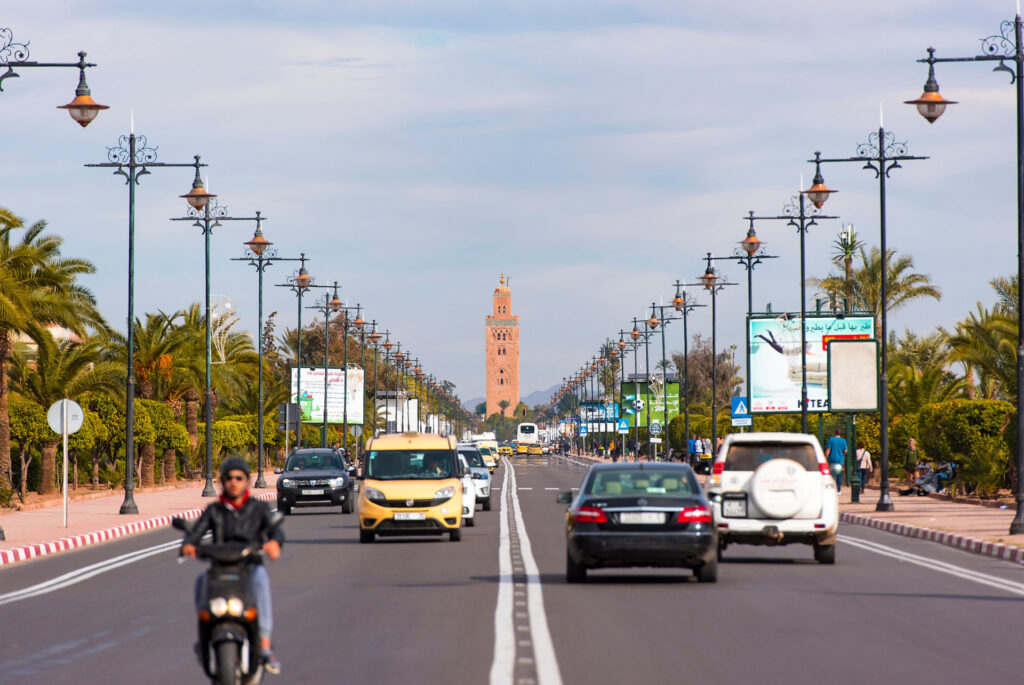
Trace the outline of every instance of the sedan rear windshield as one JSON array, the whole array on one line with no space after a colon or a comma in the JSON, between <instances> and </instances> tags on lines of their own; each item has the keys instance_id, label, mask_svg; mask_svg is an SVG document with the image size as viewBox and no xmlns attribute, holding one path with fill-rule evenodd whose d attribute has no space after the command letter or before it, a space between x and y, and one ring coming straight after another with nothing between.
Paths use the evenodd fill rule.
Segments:
<instances>
[{"instance_id":1,"label":"sedan rear windshield","mask_svg":"<svg viewBox=\"0 0 1024 685\"><path fill-rule=\"evenodd\" d=\"M464 456L470 466L480 468L486 468L480 452L474 449L475 450L459 450L459 453Z\"/></svg>"},{"instance_id":2,"label":"sedan rear windshield","mask_svg":"<svg viewBox=\"0 0 1024 685\"><path fill-rule=\"evenodd\" d=\"M284 471L321 470L342 470L341 460L338 454L334 452L325 452L323 453L316 453L294 454L290 455L284 467Z\"/></svg>"},{"instance_id":3,"label":"sedan rear windshield","mask_svg":"<svg viewBox=\"0 0 1024 685\"><path fill-rule=\"evenodd\" d=\"M597 471L588 482L585 490L586 494L601 495L630 495L645 494L675 496L690 496L699 492L699 486L690 474L679 469L644 468L644 469Z\"/></svg>"},{"instance_id":4,"label":"sedan rear windshield","mask_svg":"<svg viewBox=\"0 0 1024 685\"><path fill-rule=\"evenodd\" d=\"M724 469L728 471L754 471L763 463L769 460L783 458L795 461L809 471L818 471L816 452L811 445L788 443L767 443L745 444L740 443L730 446L725 459Z\"/></svg>"},{"instance_id":5,"label":"sedan rear windshield","mask_svg":"<svg viewBox=\"0 0 1024 685\"><path fill-rule=\"evenodd\" d=\"M447 450L383 450L370 452L368 457L366 477L379 480L437 480L455 477L456 472L454 452Z\"/></svg>"}]
</instances>

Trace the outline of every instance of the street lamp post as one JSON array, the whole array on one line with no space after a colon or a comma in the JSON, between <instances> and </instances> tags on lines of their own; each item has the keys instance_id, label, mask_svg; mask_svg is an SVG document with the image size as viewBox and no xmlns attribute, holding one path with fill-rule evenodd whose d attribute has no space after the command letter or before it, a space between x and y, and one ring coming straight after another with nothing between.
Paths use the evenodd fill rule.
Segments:
<instances>
[{"instance_id":1,"label":"street lamp post","mask_svg":"<svg viewBox=\"0 0 1024 685\"><path fill-rule=\"evenodd\" d=\"M750 211L747 218L749 224L746 237L740 242L732 257L715 257L714 260L735 260L746 269L747 283L747 314L748 320L745 326L746 356L745 370L746 382L746 396L748 411L751 406L750 329L749 320L753 312L752 295L752 276L754 268L764 260L778 258L778 256L767 254L764 248L764 244L757 236L754 227L754 212Z\"/></svg>"},{"instance_id":2,"label":"street lamp post","mask_svg":"<svg viewBox=\"0 0 1024 685\"><path fill-rule=\"evenodd\" d=\"M339 311L342 307L342 303L338 296L338 283L334 280L333 287L333 295L329 296L325 289L331 289L333 286L309 286L325 288L323 302L309 306L308 308L323 313L325 317L324 358L323 366L324 374L324 385L322 409L323 415L321 431L321 447L327 447L328 401L329 340L330 315Z\"/></svg>"},{"instance_id":3,"label":"street lamp post","mask_svg":"<svg viewBox=\"0 0 1024 685\"><path fill-rule=\"evenodd\" d=\"M401 377L401 371L404 355L401 350L401 343L396 344L396 353L393 355L395 366L395 433L402 432L404 422L400 419L398 402L399 396L399 388Z\"/></svg>"},{"instance_id":4,"label":"street lamp post","mask_svg":"<svg viewBox=\"0 0 1024 685\"><path fill-rule=\"evenodd\" d=\"M885 131L881 123L878 130L869 134L867 142L857 146L856 156L845 158L823 159L817 151L813 160L816 166L816 180L821 179L820 165L826 163L855 162L874 172L879 183L879 204L881 265L879 314L881 347L880 354L880 448L881 492L875 511L892 511L894 507L889 491L888 371L887 329L888 287L886 225L886 181L891 171L901 167L900 161L923 160L928 157L907 155L906 143L896 141L893 133ZM828 198L829 194L837 191L815 192L813 187L807 193L813 203L819 208Z\"/></svg>"},{"instance_id":5,"label":"street lamp post","mask_svg":"<svg viewBox=\"0 0 1024 685\"><path fill-rule=\"evenodd\" d=\"M992 35L982 40L982 51L986 54L960 58L935 58L933 48L928 48L928 57L917 61L928 64L928 75L923 94L917 99L906 102L916 106L920 114L931 123L937 120L948 106L957 103L941 97L934 73L934 64L945 62L999 62L994 71L1007 71L1016 90L1015 110L1016 118L1017 184L1017 303L1024 302L1024 79L1024 45L1021 16L1019 8L1014 20L1001 22L999 35ZM1016 453L1017 487L1015 495L1016 509L1008 534L1024 534L1024 405L1021 398L1021 390L1024 386L1024 306L1017 305L1018 345L1016 351L1016 374L1017 382L1016 405ZM1006 61L1014 62L1014 69L1007 66Z\"/></svg>"},{"instance_id":6,"label":"street lamp post","mask_svg":"<svg viewBox=\"0 0 1024 685\"><path fill-rule=\"evenodd\" d=\"M376 437L377 433L377 404L376 404L378 388L377 367L380 343L380 339L389 335L387 330L383 336L376 331L377 322L373 319L371 333L368 337L370 342L374 349L373 358L373 383L374 387L372 409L372 437ZM364 380L364 387L366 385Z\"/></svg>"},{"instance_id":7,"label":"street lamp post","mask_svg":"<svg viewBox=\"0 0 1024 685\"><path fill-rule=\"evenodd\" d=\"M811 227L816 226L819 219L835 219L839 217L821 215L820 210L821 204L831 191L826 187L819 173L813 180L811 188L806 191L802 190L784 206L782 215L772 216L756 216L751 211L746 218L752 230L755 221L772 220L780 220L797 229L799 235L800 253L801 369L801 393L800 398L801 432L808 433L808 425L806 347L806 254L805 238ZM811 200L813 207L807 208L805 196Z\"/></svg>"},{"instance_id":8,"label":"street lamp post","mask_svg":"<svg viewBox=\"0 0 1024 685\"><path fill-rule=\"evenodd\" d=\"M256 217L257 224L253 237L244 243L247 248L245 256L238 258L232 258L232 261L243 261L254 267L258 275L258 326L257 330L258 362L257 453L257 477L254 488L267 488L264 476L264 412L263 373L263 338L264 334L263 313L263 277L265 269L276 261L301 261L297 258L280 258L270 242L264 237L261 227L262 218L257 210Z\"/></svg>"},{"instance_id":9,"label":"street lamp post","mask_svg":"<svg viewBox=\"0 0 1024 685\"><path fill-rule=\"evenodd\" d=\"M667 375L668 364L666 348L665 328L670 322L679 320L683 317L671 317L665 315L665 310L673 308L673 305L655 305L653 302L651 306L652 311L651 320L656 320L660 321L662 350L662 360L661 364L662 368L664 400L663 411L663 424L666 435L668 434L668 399L667 390L668 386ZM657 309L660 319L654 314Z\"/></svg>"},{"instance_id":10,"label":"street lamp post","mask_svg":"<svg viewBox=\"0 0 1024 685\"><path fill-rule=\"evenodd\" d=\"M171 218L172 221L189 221L201 231L204 238L205 328L205 384L204 399L205 443L205 485L202 493L202 497L213 497L217 495L213 485L212 458L212 428L213 420L212 397L212 333L210 281L211 239L213 229L220 226L222 221L255 221L258 227L263 219L258 211L255 217L229 217L227 207L219 206L215 195L209 193L205 187L200 175L200 156L195 156L195 176L191 191L181 197L187 200L189 206L186 217Z\"/></svg>"},{"instance_id":11,"label":"street lamp post","mask_svg":"<svg viewBox=\"0 0 1024 685\"><path fill-rule=\"evenodd\" d=\"M0 69L7 69L0 77L0 91L2 91L2 83L5 79L21 77L14 69L37 68L79 68L79 83L75 92L75 97L70 103L57 107L67 111L74 121L85 128L101 111L110 108L95 102L91 96L91 92L87 84L85 70L97 65L85 61L87 53L83 51L78 52L79 62L67 63L44 63L27 60L30 55L29 42L21 43L13 41L13 32L8 28L2 28L0 32ZM7 55L14 59L6 59Z\"/></svg>"},{"instance_id":12,"label":"street lamp post","mask_svg":"<svg viewBox=\"0 0 1024 685\"><path fill-rule=\"evenodd\" d=\"M712 354L711 431L711 453L714 457L717 453L717 329L716 325L717 311L717 293L726 286L738 285L727 281L726 277L718 275L712 265L712 252L707 252L706 271L700 278L702 285L710 292L712 303L711 309L712 313Z\"/></svg>"},{"instance_id":13,"label":"street lamp post","mask_svg":"<svg viewBox=\"0 0 1024 685\"><path fill-rule=\"evenodd\" d=\"M687 447L687 455L690 435L689 406L690 395L689 390L688 363L688 332L687 327L689 314L694 308L706 306L694 302L688 297L683 289L686 285L678 280L674 283L676 291L672 306L682 315L683 327L683 372L681 400L681 407L684 417L684 437Z\"/></svg>"},{"instance_id":14,"label":"street lamp post","mask_svg":"<svg viewBox=\"0 0 1024 685\"><path fill-rule=\"evenodd\" d=\"M305 266L307 259L304 253L300 253L300 268L285 284L276 284L276 287L287 287L297 294L297 334L296 357L296 385L295 396L296 404L299 408L299 415L296 427L296 449L301 448L301 428L302 424L301 405L302 337L302 300L304 292L312 285L312 280ZM290 377L288 381L290 387Z\"/></svg>"},{"instance_id":15,"label":"street lamp post","mask_svg":"<svg viewBox=\"0 0 1024 685\"><path fill-rule=\"evenodd\" d=\"M652 330L650 323L647 319L643 321L645 328L643 332L638 329L639 319L633 319L634 327L631 334L635 340L642 336L645 353L645 421L648 432L648 449L647 451L648 461L652 461L652 449L653 445L650 441L650 383L649 360L649 341ZM638 449L638 461L639 459L639 447Z\"/></svg>"},{"instance_id":16,"label":"street lamp post","mask_svg":"<svg viewBox=\"0 0 1024 685\"><path fill-rule=\"evenodd\" d=\"M349 321L350 311L354 307L345 306L341 307L343 323L343 342L344 352L343 362L344 366L343 389L343 431L344 435L343 442L344 453L348 456L348 416L347 412L348 406L348 361L349 337L348 332L350 323ZM361 310L361 305L357 304L354 308L356 311L356 319L350 324L355 328L357 332L361 334L364 322L361 318L360 314Z\"/></svg>"},{"instance_id":17,"label":"street lamp post","mask_svg":"<svg viewBox=\"0 0 1024 685\"><path fill-rule=\"evenodd\" d=\"M125 496L118 513L123 514L138 514L138 508L133 498L134 486L134 409L135 387L134 360L134 276L135 202L136 187L142 176L150 174L152 168L206 166L199 163L199 157L192 163L171 163L157 162L157 148L148 146L145 136L136 136L131 129L129 135L119 137L117 146L107 148L107 162L88 164L83 166L102 168L115 168L114 174L124 177L129 188L128 225L128 287L126 391L125 405L126 411L125 446L126 458L125 481ZM202 208L211 196L207 193L205 197L194 187L195 194L189 201L193 208Z\"/></svg>"}]
</instances>

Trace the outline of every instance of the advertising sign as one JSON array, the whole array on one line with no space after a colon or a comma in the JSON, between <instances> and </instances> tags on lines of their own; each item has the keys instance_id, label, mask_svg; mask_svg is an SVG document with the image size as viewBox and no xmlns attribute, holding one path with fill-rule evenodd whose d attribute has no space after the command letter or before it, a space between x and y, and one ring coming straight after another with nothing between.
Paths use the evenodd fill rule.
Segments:
<instances>
[{"instance_id":1,"label":"advertising sign","mask_svg":"<svg viewBox=\"0 0 1024 685\"><path fill-rule=\"evenodd\" d=\"M801 335L799 318L780 318L752 318L748 320L750 342L751 412L755 413L800 412L801 368ZM874 337L874 319L869 316L848 316L841 318L830 316L808 316L806 331L807 348L806 353L808 396L808 412L828 412L828 345L830 341L870 339Z\"/></svg>"},{"instance_id":2,"label":"advertising sign","mask_svg":"<svg viewBox=\"0 0 1024 685\"><path fill-rule=\"evenodd\" d=\"M299 369L291 368L291 401L300 405L303 422L318 424L323 422L325 401L324 396L324 367L302 367L301 372L301 397L296 398L296 391ZM345 412L345 371L339 368L327 368L327 422L333 424L342 424ZM350 367L348 381L347 419L349 425L362 425L364 421L364 373L362 369Z\"/></svg>"},{"instance_id":3,"label":"advertising sign","mask_svg":"<svg viewBox=\"0 0 1024 685\"><path fill-rule=\"evenodd\" d=\"M623 416L628 422L629 427L639 426L643 427L647 425L649 407L649 415L651 421L663 422L666 398L668 403L668 421L680 414L680 406L679 397L680 387L678 382L662 383L661 378L652 374L649 390L646 381L627 381L621 385Z\"/></svg>"}]
</instances>

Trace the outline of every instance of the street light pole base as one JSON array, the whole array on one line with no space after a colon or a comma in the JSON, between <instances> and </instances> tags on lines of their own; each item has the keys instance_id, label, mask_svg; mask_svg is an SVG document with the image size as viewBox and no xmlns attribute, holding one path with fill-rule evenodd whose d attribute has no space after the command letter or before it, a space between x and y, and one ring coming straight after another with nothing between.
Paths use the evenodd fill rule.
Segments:
<instances>
[{"instance_id":1,"label":"street light pole base","mask_svg":"<svg viewBox=\"0 0 1024 685\"><path fill-rule=\"evenodd\" d=\"M119 515L137 515L139 512L137 505L134 501L132 492L127 492L119 510Z\"/></svg>"},{"instance_id":2,"label":"street light pole base","mask_svg":"<svg viewBox=\"0 0 1024 685\"><path fill-rule=\"evenodd\" d=\"M256 488L264 489L268 487L263 474L262 471L258 476L254 486Z\"/></svg>"},{"instance_id":3,"label":"street light pole base","mask_svg":"<svg viewBox=\"0 0 1024 685\"><path fill-rule=\"evenodd\" d=\"M875 509L876 512L889 512L894 511L894 504L889 494L887 489L883 489Z\"/></svg>"},{"instance_id":4,"label":"street light pole base","mask_svg":"<svg viewBox=\"0 0 1024 685\"><path fill-rule=\"evenodd\" d=\"M6 540L4 531L3 530L1 526L0 529L0 541L4 541Z\"/></svg>"},{"instance_id":5,"label":"street light pole base","mask_svg":"<svg viewBox=\"0 0 1024 685\"><path fill-rule=\"evenodd\" d=\"M213 486L211 479L207 479L206 483L202 492L200 496L208 498L211 497L216 497L217 494Z\"/></svg>"},{"instance_id":6,"label":"street light pole base","mask_svg":"<svg viewBox=\"0 0 1024 685\"><path fill-rule=\"evenodd\" d=\"M1024 534L1024 500L1018 500L1017 503L1016 515L1011 523L1009 530L1009 535L1017 535Z\"/></svg>"}]
</instances>

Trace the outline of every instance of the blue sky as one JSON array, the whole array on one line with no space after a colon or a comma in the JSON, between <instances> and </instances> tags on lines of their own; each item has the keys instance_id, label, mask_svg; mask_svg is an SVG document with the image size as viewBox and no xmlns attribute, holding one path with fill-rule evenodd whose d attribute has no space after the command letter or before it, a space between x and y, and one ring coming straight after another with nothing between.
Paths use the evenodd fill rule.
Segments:
<instances>
[{"instance_id":1,"label":"blue sky","mask_svg":"<svg viewBox=\"0 0 1024 685\"><path fill-rule=\"evenodd\" d=\"M211 188L235 215L264 211L266 235L285 257L305 251L318 282L340 281L349 303L359 302L436 375L454 381L463 399L484 393L483 321L500 271L512 277L513 308L522 318L522 394L556 384L653 300L671 299L676 278L692 282L703 270L704 253L729 254L745 233L745 213L776 214L813 170L805 161L815 152L848 157L876 126L881 103L888 128L916 154L932 157L893 172L888 194L890 247L909 252L945 293L941 303L918 303L889 317L895 330L951 326L980 300L990 302L989 278L1015 270L1014 92L1007 77L978 64L939 65L942 94L961 102L932 126L901 102L919 95L926 75L918 60L932 44L941 56L971 56L1014 10L1012 2L875 1L802 3L640 2L525 0L506 2L404 0L156 3L40 0L5 10L3 20L39 61L72 61L80 48L101 66L88 72L95 99L112 107L83 131L54 106L70 101L76 78L70 70L26 70L0 93L5 164L0 169L0 204L31 220L44 218L66 238L66 254L91 258L100 271L87 281L112 324L126 316L127 193L119 180L81 164L104 161L105 149L128 130L129 110L164 162L188 161L197 153L209 162ZM202 298L203 250L198 230L167 219L182 215L189 171L164 169L145 178L138 192L137 312L175 309ZM877 182L853 164L826 168L826 182L842 191L825 206L842 221L825 222L808 237L808 273L826 275L831 244L842 222L852 222L866 242L878 244ZM757 229L771 252L780 256L755 271L755 308L799 309L798 242L792 230L775 221ZM235 261L252 229L228 224L214 235L212 291L236 299L245 327L255 330L256 278L251 268ZM720 342L742 346L745 289L735 287L719 296ZM293 327L294 298L268 286L264 306ZM693 332L708 333L711 313L702 308L690 319ZM268 283L280 282L293 267L282 263L268 270ZM725 264L722 270L736 282L746 278L741 266ZM680 331L670 328L670 349L681 348Z\"/></svg>"}]
</instances>

